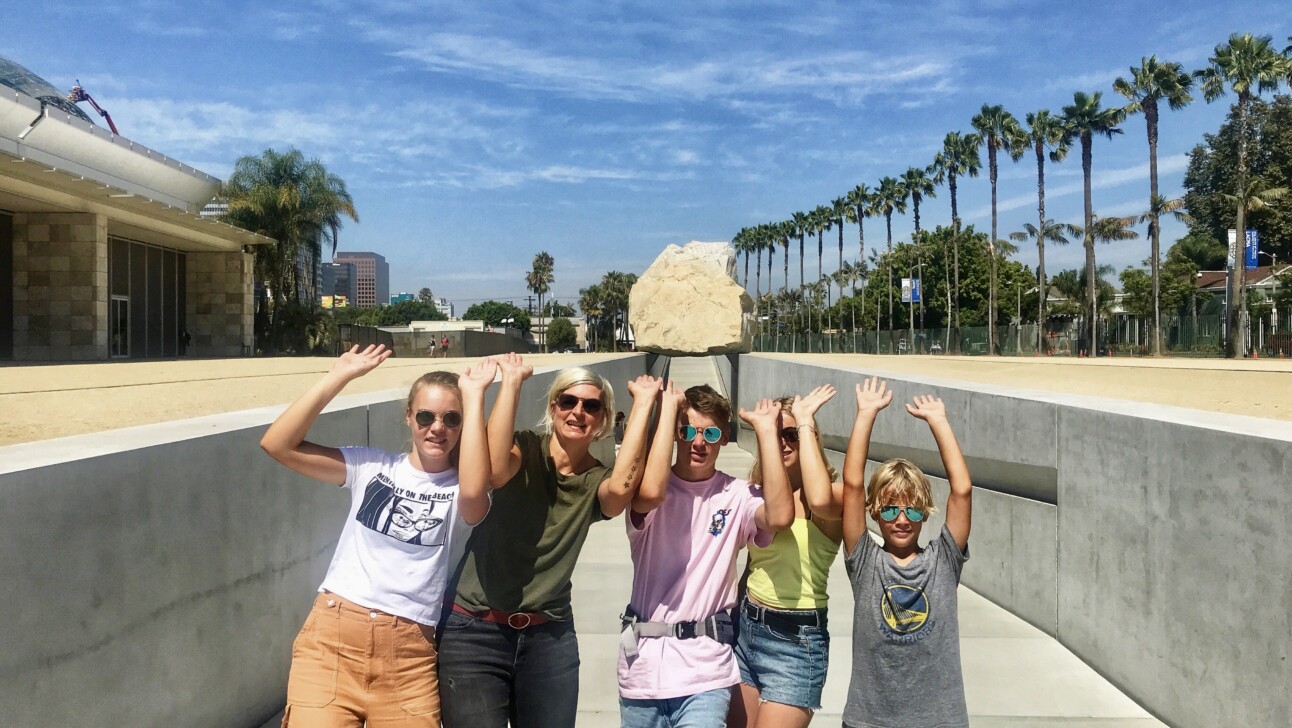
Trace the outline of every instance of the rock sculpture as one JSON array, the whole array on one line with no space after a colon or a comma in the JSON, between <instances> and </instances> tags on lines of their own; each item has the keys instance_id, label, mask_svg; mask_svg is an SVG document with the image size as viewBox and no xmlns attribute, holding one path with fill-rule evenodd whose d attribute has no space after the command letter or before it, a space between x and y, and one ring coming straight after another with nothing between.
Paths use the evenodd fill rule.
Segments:
<instances>
[{"instance_id":1,"label":"rock sculpture","mask_svg":"<svg viewBox=\"0 0 1292 728\"><path fill-rule=\"evenodd\" d=\"M750 352L752 348L753 299L735 279L736 259L734 249L727 243L692 242L682 247L670 244L657 258L631 289L629 300L629 317L638 350L674 356L694 356Z\"/></svg>"}]
</instances>

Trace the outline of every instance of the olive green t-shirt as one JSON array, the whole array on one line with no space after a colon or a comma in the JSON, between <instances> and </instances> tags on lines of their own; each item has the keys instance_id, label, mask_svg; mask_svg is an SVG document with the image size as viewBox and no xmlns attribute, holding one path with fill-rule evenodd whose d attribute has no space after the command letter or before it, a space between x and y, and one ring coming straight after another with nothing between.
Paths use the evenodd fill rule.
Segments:
<instances>
[{"instance_id":1,"label":"olive green t-shirt","mask_svg":"<svg viewBox=\"0 0 1292 728\"><path fill-rule=\"evenodd\" d=\"M559 474L549 453L549 438L529 431L517 431L514 436L521 453L521 468L507 484L493 493L489 515L475 529L466 548L465 561L457 588L456 603L471 611L495 609L507 612L539 612L555 620L571 620L571 575L591 524L605 519L597 495L600 483L609 475L609 469L599 462L584 473L568 476Z\"/></svg>"}]
</instances>

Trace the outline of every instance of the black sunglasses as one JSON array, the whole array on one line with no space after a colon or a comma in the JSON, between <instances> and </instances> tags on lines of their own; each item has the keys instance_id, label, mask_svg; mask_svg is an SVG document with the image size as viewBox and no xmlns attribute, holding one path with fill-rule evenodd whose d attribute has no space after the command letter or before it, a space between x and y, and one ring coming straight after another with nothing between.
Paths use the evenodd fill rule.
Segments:
<instances>
[{"instance_id":1,"label":"black sunglasses","mask_svg":"<svg viewBox=\"0 0 1292 728\"><path fill-rule=\"evenodd\" d=\"M601 412L603 407L601 400L595 398L587 399L583 399L570 394L561 394L555 401L558 408L562 411L568 411L572 410L581 402L583 410L586 414L595 415Z\"/></svg>"},{"instance_id":2,"label":"black sunglasses","mask_svg":"<svg viewBox=\"0 0 1292 728\"><path fill-rule=\"evenodd\" d=\"M461 426L462 422L462 416L460 412L450 410L438 416L446 427L450 429L455 429ZM415 413L414 418L417 425L422 428L427 428L434 424L437 418L437 414L429 410L420 410Z\"/></svg>"},{"instance_id":3,"label":"black sunglasses","mask_svg":"<svg viewBox=\"0 0 1292 728\"><path fill-rule=\"evenodd\" d=\"M785 442L792 443L799 443L799 434L797 428L789 427L785 427L780 430L780 436Z\"/></svg>"}]
</instances>

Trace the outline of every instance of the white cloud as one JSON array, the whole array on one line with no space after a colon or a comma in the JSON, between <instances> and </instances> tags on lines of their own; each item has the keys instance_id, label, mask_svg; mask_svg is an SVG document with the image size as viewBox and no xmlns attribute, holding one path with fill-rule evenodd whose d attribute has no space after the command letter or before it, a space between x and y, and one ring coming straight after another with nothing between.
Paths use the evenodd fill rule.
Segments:
<instances>
[{"instance_id":1,"label":"white cloud","mask_svg":"<svg viewBox=\"0 0 1292 728\"><path fill-rule=\"evenodd\" d=\"M1149 165L1145 163L1114 170L1102 171L1095 167L1092 172L1091 190L1113 188L1132 182L1149 179ZM1188 157L1185 153L1159 158L1158 167L1159 177L1184 171L1188 164ZM1055 186L1046 186L1046 200L1084 193L1084 179L1079 179L1075 181ZM1034 190L1028 193L1011 197L998 201L997 209L999 213L1037 204L1037 198ZM965 217L970 219L988 217L991 213L991 206L984 206L966 213ZM1096 213L1104 213L1100 209Z\"/></svg>"}]
</instances>

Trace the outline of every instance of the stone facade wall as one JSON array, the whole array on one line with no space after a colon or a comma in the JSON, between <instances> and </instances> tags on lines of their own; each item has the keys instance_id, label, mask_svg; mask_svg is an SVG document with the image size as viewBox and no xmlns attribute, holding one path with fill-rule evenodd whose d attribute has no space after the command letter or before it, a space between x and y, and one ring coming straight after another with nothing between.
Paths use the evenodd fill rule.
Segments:
<instances>
[{"instance_id":1,"label":"stone facade wall","mask_svg":"<svg viewBox=\"0 0 1292 728\"><path fill-rule=\"evenodd\" d=\"M249 355L254 349L253 256L239 252L223 253L204 253L188 252L186 264L186 321L191 340L188 350L189 356L212 356L227 357Z\"/></svg>"},{"instance_id":2,"label":"stone facade wall","mask_svg":"<svg viewBox=\"0 0 1292 728\"><path fill-rule=\"evenodd\" d=\"M108 358L108 261L107 220L105 216L89 213L18 213L13 216L14 360L23 361L101 360Z\"/></svg>"}]
</instances>

